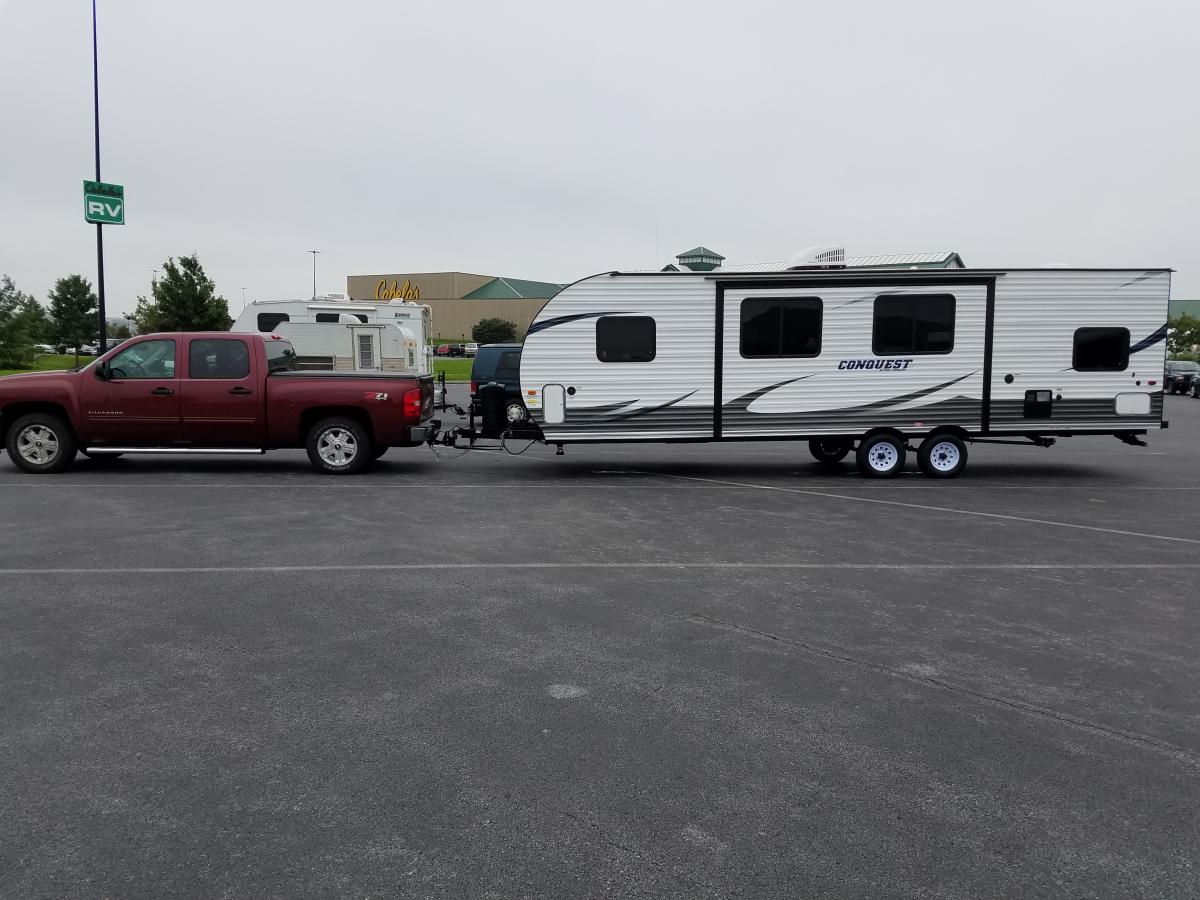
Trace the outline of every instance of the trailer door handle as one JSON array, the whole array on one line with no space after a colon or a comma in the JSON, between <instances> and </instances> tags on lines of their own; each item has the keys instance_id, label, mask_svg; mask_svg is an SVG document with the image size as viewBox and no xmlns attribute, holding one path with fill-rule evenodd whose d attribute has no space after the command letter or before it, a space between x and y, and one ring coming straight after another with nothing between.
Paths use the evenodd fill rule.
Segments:
<instances>
[{"instance_id":1,"label":"trailer door handle","mask_svg":"<svg viewBox=\"0 0 1200 900\"><path fill-rule=\"evenodd\" d=\"M253 392L249 389L241 386L233 387L227 392L230 394L240 396L250 395Z\"/></svg>"},{"instance_id":2,"label":"trailer door handle","mask_svg":"<svg viewBox=\"0 0 1200 900\"><path fill-rule=\"evenodd\" d=\"M157 387L150 391L150 395L161 396L168 396L172 395L176 392L172 389L164 387Z\"/></svg>"}]
</instances>

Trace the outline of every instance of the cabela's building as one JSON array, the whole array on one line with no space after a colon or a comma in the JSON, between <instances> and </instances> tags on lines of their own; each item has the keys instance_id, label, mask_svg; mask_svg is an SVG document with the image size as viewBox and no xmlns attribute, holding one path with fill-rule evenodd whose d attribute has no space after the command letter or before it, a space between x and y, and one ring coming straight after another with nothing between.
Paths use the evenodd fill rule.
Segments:
<instances>
[{"instance_id":1,"label":"cabela's building","mask_svg":"<svg viewBox=\"0 0 1200 900\"><path fill-rule=\"evenodd\" d=\"M484 318L501 318L516 325L518 339L522 339L528 327L545 302L562 288L561 284L459 272L435 272L377 275L353 275L347 277L347 295L352 302L386 302L393 299L404 299L429 305L432 312L435 337L449 341L471 340L472 327Z\"/></svg>"}]
</instances>

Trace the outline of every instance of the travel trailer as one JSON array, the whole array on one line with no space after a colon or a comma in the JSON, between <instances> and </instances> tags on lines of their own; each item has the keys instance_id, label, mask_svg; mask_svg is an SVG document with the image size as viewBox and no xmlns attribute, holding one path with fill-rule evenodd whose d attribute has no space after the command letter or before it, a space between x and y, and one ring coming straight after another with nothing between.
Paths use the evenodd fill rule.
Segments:
<instances>
[{"instance_id":1,"label":"travel trailer","mask_svg":"<svg viewBox=\"0 0 1200 900\"><path fill-rule=\"evenodd\" d=\"M528 431L559 447L571 442L807 440L816 459L835 462L852 453L865 476L886 477L897 474L916 443L920 470L932 477L954 477L966 466L967 443L1020 441L1049 446L1055 437L1110 434L1135 445L1147 431L1164 428L1162 380L1171 269L1002 269L870 270L845 267L842 248L821 247L797 255L783 271L610 273L588 277L561 290L536 316L524 341L520 365L521 392L529 415Z\"/></svg>"},{"instance_id":2,"label":"travel trailer","mask_svg":"<svg viewBox=\"0 0 1200 900\"><path fill-rule=\"evenodd\" d=\"M248 303L230 330L245 333L274 333L289 340L295 346L301 369L316 369L398 372L417 375L430 374L432 370L426 343L432 327L430 307L400 300L383 303L353 303L339 296L335 298L319 297L313 300L261 300Z\"/></svg>"}]
</instances>

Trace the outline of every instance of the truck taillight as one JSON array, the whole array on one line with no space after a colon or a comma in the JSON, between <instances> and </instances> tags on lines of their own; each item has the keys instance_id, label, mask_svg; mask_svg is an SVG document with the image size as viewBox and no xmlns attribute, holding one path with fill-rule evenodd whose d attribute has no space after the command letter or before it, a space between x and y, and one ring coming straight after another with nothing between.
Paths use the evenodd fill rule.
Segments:
<instances>
[{"instance_id":1,"label":"truck taillight","mask_svg":"<svg viewBox=\"0 0 1200 900\"><path fill-rule=\"evenodd\" d=\"M477 391L477 387L478 387L476 382L472 380L470 383L470 393L474 395Z\"/></svg>"},{"instance_id":2,"label":"truck taillight","mask_svg":"<svg viewBox=\"0 0 1200 900\"><path fill-rule=\"evenodd\" d=\"M410 418L419 421L421 417L422 407L422 390L418 387L405 392L403 396L403 412L406 418Z\"/></svg>"}]
</instances>

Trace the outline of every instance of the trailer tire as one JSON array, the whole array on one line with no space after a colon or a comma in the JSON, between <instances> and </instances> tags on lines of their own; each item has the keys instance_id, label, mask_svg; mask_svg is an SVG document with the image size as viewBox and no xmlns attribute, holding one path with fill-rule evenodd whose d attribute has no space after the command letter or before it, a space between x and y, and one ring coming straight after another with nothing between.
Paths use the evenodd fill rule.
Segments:
<instances>
[{"instance_id":1,"label":"trailer tire","mask_svg":"<svg viewBox=\"0 0 1200 900\"><path fill-rule=\"evenodd\" d=\"M306 449L310 462L317 471L325 474L342 475L358 474L371 460L371 441L363 426L352 418L336 416L320 420L311 427L306 438Z\"/></svg>"},{"instance_id":2,"label":"trailer tire","mask_svg":"<svg viewBox=\"0 0 1200 900\"><path fill-rule=\"evenodd\" d=\"M852 448L852 442L843 440L817 439L812 439L808 443L810 453L814 459L823 464L830 465L838 463L848 455Z\"/></svg>"},{"instance_id":3,"label":"trailer tire","mask_svg":"<svg viewBox=\"0 0 1200 900\"><path fill-rule=\"evenodd\" d=\"M902 471L906 458L904 439L894 434L882 433L867 437L861 441L856 452L856 464L861 474L867 477L882 478L894 477Z\"/></svg>"},{"instance_id":4,"label":"trailer tire","mask_svg":"<svg viewBox=\"0 0 1200 900\"><path fill-rule=\"evenodd\" d=\"M928 477L942 479L954 478L964 469L967 462L967 449L965 443L955 435L944 432L930 435L923 441L918 450L917 459L920 470Z\"/></svg>"},{"instance_id":5,"label":"trailer tire","mask_svg":"<svg viewBox=\"0 0 1200 900\"><path fill-rule=\"evenodd\" d=\"M72 464L77 451L76 441L68 423L57 414L46 412L35 412L20 417L13 422L5 437L5 446L10 459L22 471L32 474L52 474L64 471Z\"/></svg>"}]
</instances>

